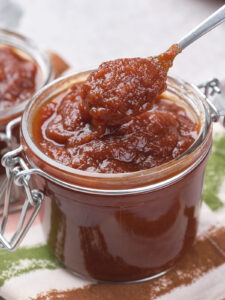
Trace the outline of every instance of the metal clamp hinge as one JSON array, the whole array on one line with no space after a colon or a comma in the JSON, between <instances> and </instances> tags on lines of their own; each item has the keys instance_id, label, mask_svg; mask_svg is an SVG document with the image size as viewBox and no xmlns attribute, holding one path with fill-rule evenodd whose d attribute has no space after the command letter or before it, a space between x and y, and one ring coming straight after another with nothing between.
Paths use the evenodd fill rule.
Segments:
<instances>
[{"instance_id":1,"label":"metal clamp hinge","mask_svg":"<svg viewBox=\"0 0 225 300\"><path fill-rule=\"evenodd\" d=\"M12 132L15 127L20 123L21 119L21 117L17 117L19 118L16 118L9 122L6 126L6 128L5 133L0 132L0 141L5 143L7 148L10 149L11 149L12 145Z\"/></svg>"},{"instance_id":2,"label":"metal clamp hinge","mask_svg":"<svg viewBox=\"0 0 225 300\"><path fill-rule=\"evenodd\" d=\"M18 126L21 121L21 117L18 117L9 122L6 126L4 134L2 131L0 134L0 142L4 142L5 144L5 146L4 147L0 149L0 155L2 156L13 148L16 144L16 139L17 138L13 137L13 129L17 126ZM6 177L2 177L0 185L0 215L2 215L2 207L4 203L4 197L5 191L7 184L7 179ZM10 208L10 212L14 212L21 209L21 205L16 205ZM11 197L13 198L9 201L12 202L17 202L17 201L16 197Z\"/></svg>"},{"instance_id":3,"label":"metal clamp hinge","mask_svg":"<svg viewBox=\"0 0 225 300\"><path fill-rule=\"evenodd\" d=\"M23 158L19 156L22 151L22 145L19 148L5 154L2 159L2 163L6 170L7 179L4 183L5 198L2 219L0 227L0 248L5 249L12 251L20 244L24 237L27 232L34 221L40 209L44 196L40 190L30 188L31 174L35 173L34 169L32 170L28 167ZM17 227L16 231L10 239L9 241L5 238L4 233L5 231L9 213L10 200L12 191L14 185L19 186L24 189L26 198L21 210L21 215ZM28 211L32 206L33 209L27 221L26 218Z\"/></svg>"},{"instance_id":4,"label":"metal clamp hinge","mask_svg":"<svg viewBox=\"0 0 225 300\"><path fill-rule=\"evenodd\" d=\"M198 86L203 92L206 98L205 98L208 104L211 111L211 117L214 122L215 122L219 121L222 116L223 118L223 125L225 126L225 99L225 95L222 90L221 87L220 81L215 78L211 80Z\"/></svg>"}]
</instances>

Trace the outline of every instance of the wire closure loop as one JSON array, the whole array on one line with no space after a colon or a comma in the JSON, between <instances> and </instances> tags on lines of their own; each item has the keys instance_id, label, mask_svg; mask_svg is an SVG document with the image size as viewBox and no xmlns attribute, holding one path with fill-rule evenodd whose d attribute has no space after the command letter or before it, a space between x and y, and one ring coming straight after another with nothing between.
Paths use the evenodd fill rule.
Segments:
<instances>
[{"instance_id":1,"label":"wire closure loop","mask_svg":"<svg viewBox=\"0 0 225 300\"><path fill-rule=\"evenodd\" d=\"M21 121L21 117L17 117L8 123L7 125L4 133L1 132L0 135L0 142L1 142L5 143L5 147L1 150L0 151L0 155L2 156L6 153L12 149L13 145L12 146L13 136L13 130ZM0 185L0 206L4 205L3 204L3 199L5 192L7 184L7 178L4 178L2 183ZM13 200L12 202L14 202ZM1 216L1 212L0 214Z\"/></svg>"},{"instance_id":2,"label":"wire closure loop","mask_svg":"<svg viewBox=\"0 0 225 300\"><path fill-rule=\"evenodd\" d=\"M14 127L20 123L21 119L21 117L17 117L19 118L16 118L9 122L6 127L6 132L4 133L0 133L0 140L1 142L5 142L8 149L10 149L12 145L12 131Z\"/></svg>"},{"instance_id":3,"label":"wire closure loop","mask_svg":"<svg viewBox=\"0 0 225 300\"><path fill-rule=\"evenodd\" d=\"M215 78L211 80L199 85L198 87L202 90L205 96L205 98L208 104L211 111L211 117L214 122L218 122L221 117L223 117L223 125L225 128L225 95L222 90L221 88L220 81Z\"/></svg>"},{"instance_id":4,"label":"wire closure loop","mask_svg":"<svg viewBox=\"0 0 225 300\"><path fill-rule=\"evenodd\" d=\"M30 170L26 163L20 155L23 150L22 145L20 147L4 155L2 159L2 165L5 167L6 171L7 178L4 183L4 189L5 195L3 213L2 219L0 227L0 248L11 251L16 249L22 241L27 232L33 223L40 209L42 202L44 198L44 194L39 190L35 189L31 189L30 184L31 177L30 175L30 171L35 174L35 169ZM16 231L10 239L9 241L5 238L4 234L8 219L11 196L14 185L16 185L24 189L25 193L25 200L22 207L21 212L20 218L18 223ZM28 219L26 218L28 214L29 209L29 215ZM31 212L30 208L33 208Z\"/></svg>"}]
</instances>

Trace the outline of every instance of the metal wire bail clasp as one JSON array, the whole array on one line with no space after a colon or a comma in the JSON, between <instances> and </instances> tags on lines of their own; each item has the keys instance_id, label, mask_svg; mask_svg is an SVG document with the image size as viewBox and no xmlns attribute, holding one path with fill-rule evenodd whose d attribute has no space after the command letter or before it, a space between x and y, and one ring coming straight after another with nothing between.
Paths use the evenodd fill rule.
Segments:
<instances>
[{"instance_id":1,"label":"metal wire bail clasp","mask_svg":"<svg viewBox=\"0 0 225 300\"><path fill-rule=\"evenodd\" d=\"M36 173L36 169L29 169L23 158L19 156L22 151L22 145L20 147L4 155L2 159L2 164L6 170L7 180L5 183L6 186L5 191L5 198L4 203L3 214L0 227L0 248L12 251L16 249L19 245L23 239L25 235L34 221L39 211L44 197L43 193L39 190L31 189L30 184L32 174ZM9 212L10 201L12 190L14 185L18 186L24 189L25 199L24 203L22 207L20 218L18 223L16 231L10 239L9 241L5 238L4 233L6 228ZM29 216L28 221L26 218L27 214L29 209ZM32 212L30 209L32 206Z\"/></svg>"},{"instance_id":2,"label":"metal wire bail clasp","mask_svg":"<svg viewBox=\"0 0 225 300\"><path fill-rule=\"evenodd\" d=\"M219 121L222 117L222 123L225 128L225 92L222 90L220 82L218 79L215 78L211 80L198 86L201 90L202 89L206 97L206 100L209 106L210 107L212 120L215 122Z\"/></svg>"},{"instance_id":3,"label":"metal wire bail clasp","mask_svg":"<svg viewBox=\"0 0 225 300\"><path fill-rule=\"evenodd\" d=\"M8 149L8 150L12 148L12 132L15 127L20 123L21 119L21 117L18 117L9 122L6 127L5 133L0 132L0 141L5 143L6 145L6 149ZM3 151L5 152L8 151L4 149ZM5 153L0 153L3 154Z\"/></svg>"},{"instance_id":4,"label":"metal wire bail clasp","mask_svg":"<svg viewBox=\"0 0 225 300\"><path fill-rule=\"evenodd\" d=\"M9 122L6 127L5 130L5 132L0 132L0 142L2 142L6 145L1 149L0 150L0 155L2 156L9 151L13 149L13 145L15 149L16 140L15 142L16 138L14 137L13 136L13 131L16 126L18 126L21 120L21 117L17 117ZM4 177L6 176L3 176L0 185L0 206L4 205L3 204L3 197L4 197L7 180L8 179ZM15 202L14 198L13 200L12 198L12 202ZM2 212L2 210L1 209L0 212L0 216ZM15 206L13 209L15 210ZM16 208L19 209L19 208L20 207Z\"/></svg>"}]
</instances>

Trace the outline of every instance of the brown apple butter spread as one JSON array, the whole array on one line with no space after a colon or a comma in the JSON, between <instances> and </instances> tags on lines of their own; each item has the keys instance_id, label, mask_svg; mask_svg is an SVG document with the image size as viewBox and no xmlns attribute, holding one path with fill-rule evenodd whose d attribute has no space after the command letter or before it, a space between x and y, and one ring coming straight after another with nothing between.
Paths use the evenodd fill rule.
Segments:
<instances>
[{"instance_id":1,"label":"brown apple butter spread","mask_svg":"<svg viewBox=\"0 0 225 300\"><path fill-rule=\"evenodd\" d=\"M33 129L34 139L43 152L55 160L65 165L85 171L105 173L117 173L132 172L147 169L158 166L175 158L184 152L194 141L198 133L198 124L191 119L185 109L161 94L166 88L167 72L179 50L175 44L168 51L161 55L147 59L136 58L130 59L121 59L104 63L97 70L90 73L86 81L75 84L67 90L43 104L36 113Z\"/></svg>"},{"instance_id":2,"label":"brown apple butter spread","mask_svg":"<svg viewBox=\"0 0 225 300\"><path fill-rule=\"evenodd\" d=\"M165 93L167 71L172 61L168 53L157 58L166 70L158 73L153 81L149 77L151 72L142 65L143 61L134 58L131 64L132 76L126 74L128 82L135 82L134 87L117 86L114 75L122 76L113 62L108 63L114 74L109 82L109 89L103 87L106 82L101 81L101 67L93 73L83 73L65 78L46 89L37 99L36 106L32 106L29 119L31 138L43 153L55 161L49 162L31 149L24 139L27 156L33 163L52 178L43 177L40 181L37 176L37 186L41 187L47 197L47 201L43 201L46 209L44 225L49 247L63 265L75 273L89 278L106 281L132 281L158 275L171 267L191 246L196 235L205 166L208 156L212 135L207 135L207 143L196 152L192 153L174 163L172 173L165 167L153 183L148 184L152 176L151 171L132 173L136 171L149 169L163 164L174 159L186 151L198 137L200 126L199 115L192 110L188 95L183 93L184 89L182 84L168 82L169 87ZM105 96L106 102L111 98L114 88L118 91L118 102L103 107ZM90 172L82 175L59 168L63 165ZM194 165L197 161L196 165L185 173L184 169ZM124 69L127 61L119 61ZM93 95L94 90L100 92L99 97ZM96 189L93 194L86 187ZM73 184L73 189L63 183ZM149 88L143 84L149 80ZM105 173L102 176L91 172ZM119 111L118 119L114 113ZM132 113L126 113L131 107ZM150 88L155 91L150 94ZM96 83L97 88L92 90Z\"/></svg>"},{"instance_id":3,"label":"brown apple butter spread","mask_svg":"<svg viewBox=\"0 0 225 300\"><path fill-rule=\"evenodd\" d=\"M43 152L55 160L65 165L81 170L105 173L112 173L133 172L158 166L173 159L183 153L193 143L197 136L198 132L198 124L190 118L185 109L163 95L157 97L154 101L151 110L130 118L131 119L120 125L108 126L100 126L92 125L91 119L84 109L82 102L82 83L73 85L69 90L51 99L40 107L36 112L33 124L33 132L34 140Z\"/></svg>"},{"instance_id":4,"label":"brown apple butter spread","mask_svg":"<svg viewBox=\"0 0 225 300\"><path fill-rule=\"evenodd\" d=\"M169 48L166 52L158 56L152 57L148 57L147 59L139 58L119 59L102 63L97 70L91 73L84 84L84 95L83 95L85 104L90 114L96 122L104 123L110 125L117 124L121 124L132 116L135 116L152 108L155 98L161 94L166 88L167 73L169 68L172 66L174 58L180 51L176 44Z\"/></svg>"},{"instance_id":5,"label":"brown apple butter spread","mask_svg":"<svg viewBox=\"0 0 225 300\"><path fill-rule=\"evenodd\" d=\"M30 98L36 90L37 76L37 66L35 62L22 56L14 49L10 47L6 46L1 46L0 49L0 110L11 107Z\"/></svg>"}]
</instances>

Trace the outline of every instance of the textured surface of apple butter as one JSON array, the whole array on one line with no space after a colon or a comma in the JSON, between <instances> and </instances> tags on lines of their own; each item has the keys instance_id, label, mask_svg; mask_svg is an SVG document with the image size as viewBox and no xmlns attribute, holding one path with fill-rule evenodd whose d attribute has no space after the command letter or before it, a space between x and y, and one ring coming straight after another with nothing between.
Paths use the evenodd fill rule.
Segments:
<instances>
[{"instance_id":1,"label":"textured surface of apple butter","mask_svg":"<svg viewBox=\"0 0 225 300\"><path fill-rule=\"evenodd\" d=\"M38 79L38 70L36 62L30 59L24 57L16 50L10 47L6 46L2 46L0 49L0 110L2 110L14 106L14 105L29 99L35 92Z\"/></svg>"},{"instance_id":2,"label":"textured surface of apple butter","mask_svg":"<svg viewBox=\"0 0 225 300\"><path fill-rule=\"evenodd\" d=\"M185 109L172 100L163 95L157 97L152 106L151 110L130 118L130 120L120 125L109 126L101 125L93 125L91 118L83 106L82 92L83 84L79 83L74 85L69 89L49 100L40 107L35 114L32 124L32 132L35 142L44 153L58 162L71 167L85 171L105 173L117 173L132 172L147 169L161 165L177 157L190 147L197 137L199 129L199 125L191 117Z\"/></svg>"},{"instance_id":3,"label":"textured surface of apple butter","mask_svg":"<svg viewBox=\"0 0 225 300\"><path fill-rule=\"evenodd\" d=\"M91 72L83 87L83 96L85 105L94 122L103 123L108 125L121 124L126 120L133 116L135 116L152 108L155 98L166 90L166 83L168 70L172 66L174 58L180 51L178 45L174 44L167 51L159 56L145 58L133 58L119 59L102 63L96 71Z\"/></svg>"}]
</instances>

